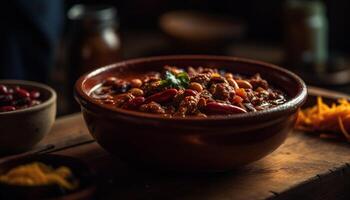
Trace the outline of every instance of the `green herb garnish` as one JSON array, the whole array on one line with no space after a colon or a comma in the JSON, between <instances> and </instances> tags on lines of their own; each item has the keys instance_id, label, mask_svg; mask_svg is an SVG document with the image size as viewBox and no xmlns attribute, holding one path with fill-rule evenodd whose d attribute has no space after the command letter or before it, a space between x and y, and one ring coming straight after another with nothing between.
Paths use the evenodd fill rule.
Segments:
<instances>
[{"instance_id":1,"label":"green herb garnish","mask_svg":"<svg viewBox=\"0 0 350 200\"><path fill-rule=\"evenodd\" d=\"M183 89L187 88L189 84L189 79L190 81L188 74L185 72L181 72L175 75L168 71L166 71L165 73L165 77L162 81L161 79L160 87L167 88L172 88Z\"/></svg>"}]
</instances>

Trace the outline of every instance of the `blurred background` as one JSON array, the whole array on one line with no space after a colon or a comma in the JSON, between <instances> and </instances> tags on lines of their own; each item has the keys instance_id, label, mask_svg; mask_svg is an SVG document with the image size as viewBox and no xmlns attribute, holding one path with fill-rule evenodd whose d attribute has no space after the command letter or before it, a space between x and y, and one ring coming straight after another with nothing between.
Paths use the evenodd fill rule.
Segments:
<instances>
[{"instance_id":1,"label":"blurred background","mask_svg":"<svg viewBox=\"0 0 350 200\"><path fill-rule=\"evenodd\" d=\"M34 1L14 0L7 5L3 5L3 10L0 52L0 79L19 79L32 80L49 84L58 91L58 115L66 114L79 110L73 98L73 84L80 75L95 68L125 59L149 56L175 54L208 54L238 56L256 59L277 64L292 70L302 76L308 84L350 93L350 67L347 55L350 53L350 40L345 38L350 34L350 27L345 19L350 19L350 1L346 0L272 0L268 1L248 0L243 1L229 0L120 0L63 0L38 0Z\"/></svg>"}]
</instances>

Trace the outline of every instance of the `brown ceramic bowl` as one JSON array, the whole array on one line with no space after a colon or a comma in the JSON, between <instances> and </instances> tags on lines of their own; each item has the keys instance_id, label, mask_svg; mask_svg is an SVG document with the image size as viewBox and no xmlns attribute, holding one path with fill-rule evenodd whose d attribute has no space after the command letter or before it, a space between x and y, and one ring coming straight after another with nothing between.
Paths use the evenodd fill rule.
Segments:
<instances>
[{"instance_id":1,"label":"brown ceramic bowl","mask_svg":"<svg viewBox=\"0 0 350 200\"><path fill-rule=\"evenodd\" d=\"M0 112L0 150L0 155L20 152L28 150L38 143L50 130L55 120L56 112L56 92L49 86L39 83L21 80L0 80L0 84L3 84L7 86L19 86L23 88L31 90L34 89L40 92L42 103L38 105L14 111L6 112Z\"/></svg>"},{"instance_id":2,"label":"brown ceramic bowl","mask_svg":"<svg viewBox=\"0 0 350 200\"><path fill-rule=\"evenodd\" d=\"M187 171L219 171L231 169L257 160L269 154L283 143L296 120L296 112L306 99L307 91L305 84L299 77L289 71L270 64L252 60L232 57L197 55L199 56L170 56L143 58L121 62L100 68L84 75L76 82L75 89L76 100L80 103L83 115L90 132L103 148L127 161L142 165L165 169ZM171 65L183 67L190 66L214 66L235 73L247 75L252 75L258 72L273 85L278 87L289 96L289 100L284 104L268 110L227 116L213 116L206 118L164 118L157 115L115 108L110 108L101 104L89 97L89 93L105 78L112 75L122 76L131 71L159 70L165 65Z\"/></svg>"}]
</instances>

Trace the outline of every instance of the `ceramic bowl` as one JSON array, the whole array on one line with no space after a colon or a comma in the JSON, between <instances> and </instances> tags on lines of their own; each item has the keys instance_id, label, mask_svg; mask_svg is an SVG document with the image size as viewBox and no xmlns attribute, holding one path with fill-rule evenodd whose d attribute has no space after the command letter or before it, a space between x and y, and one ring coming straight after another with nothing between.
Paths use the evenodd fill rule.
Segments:
<instances>
[{"instance_id":1,"label":"ceramic bowl","mask_svg":"<svg viewBox=\"0 0 350 200\"><path fill-rule=\"evenodd\" d=\"M298 76L287 70L267 63L241 58L218 56L189 55L185 56L166 56L136 59L117 63L97 69L84 75L75 84L75 96L80 105L86 123L91 134L103 148L125 160L138 166L155 167L159 169L182 171L221 171L247 164L262 158L270 153L282 144L295 123L297 111L306 99L307 91L305 84ZM122 75L131 71L144 71L161 69L165 65L184 67L191 66L214 66L227 71L244 75L252 75L259 73L273 85L279 88L288 95L288 101L282 105L263 111L225 116L213 116L206 118L165 118L157 115L115 108L100 104L89 96L90 92L107 77L113 75Z\"/></svg>"},{"instance_id":2,"label":"ceramic bowl","mask_svg":"<svg viewBox=\"0 0 350 200\"><path fill-rule=\"evenodd\" d=\"M16 80L0 80L0 83L8 86L19 86L30 90L34 89L40 92L41 94L42 103L38 105L14 111L6 112L0 112L0 125L1 129L0 140L0 155L20 152L28 150L38 143L50 130L55 120L56 110L56 93L53 89L46 85L30 81Z\"/></svg>"}]
</instances>

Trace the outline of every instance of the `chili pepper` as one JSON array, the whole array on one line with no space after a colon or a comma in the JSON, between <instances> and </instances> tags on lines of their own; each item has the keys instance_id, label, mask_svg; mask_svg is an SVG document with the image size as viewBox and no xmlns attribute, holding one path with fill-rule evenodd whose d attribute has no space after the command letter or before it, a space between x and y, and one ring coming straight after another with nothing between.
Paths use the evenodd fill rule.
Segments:
<instances>
[{"instance_id":1,"label":"chili pepper","mask_svg":"<svg viewBox=\"0 0 350 200\"><path fill-rule=\"evenodd\" d=\"M210 102L206 104L205 111L211 114L231 114L246 113L247 111L237 106L232 105L228 104L221 103L215 102Z\"/></svg>"},{"instance_id":2,"label":"chili pepper","mask_svg":"<svg viewBox=\"0 0 350 200\"><path fill-rule=\"evenodd\" d=\"M231 99L231 103L238 104L242 103L243 102L243 98L237 95L236 95Z\"/></svg>"},{"instance_id":3,"label":"chili pepper","mask_svg":"<svg viewBox=\"0 0 350 200\"><path fill-rule=\"evenodd\" d=\"M159 103L161 103L166 102L170 100L176 95L178 91L175 89L168 89L162 92L159 92L148 97L145 101L145 103L148 103L152 101Z\"/></svg>"}]
</instances>

